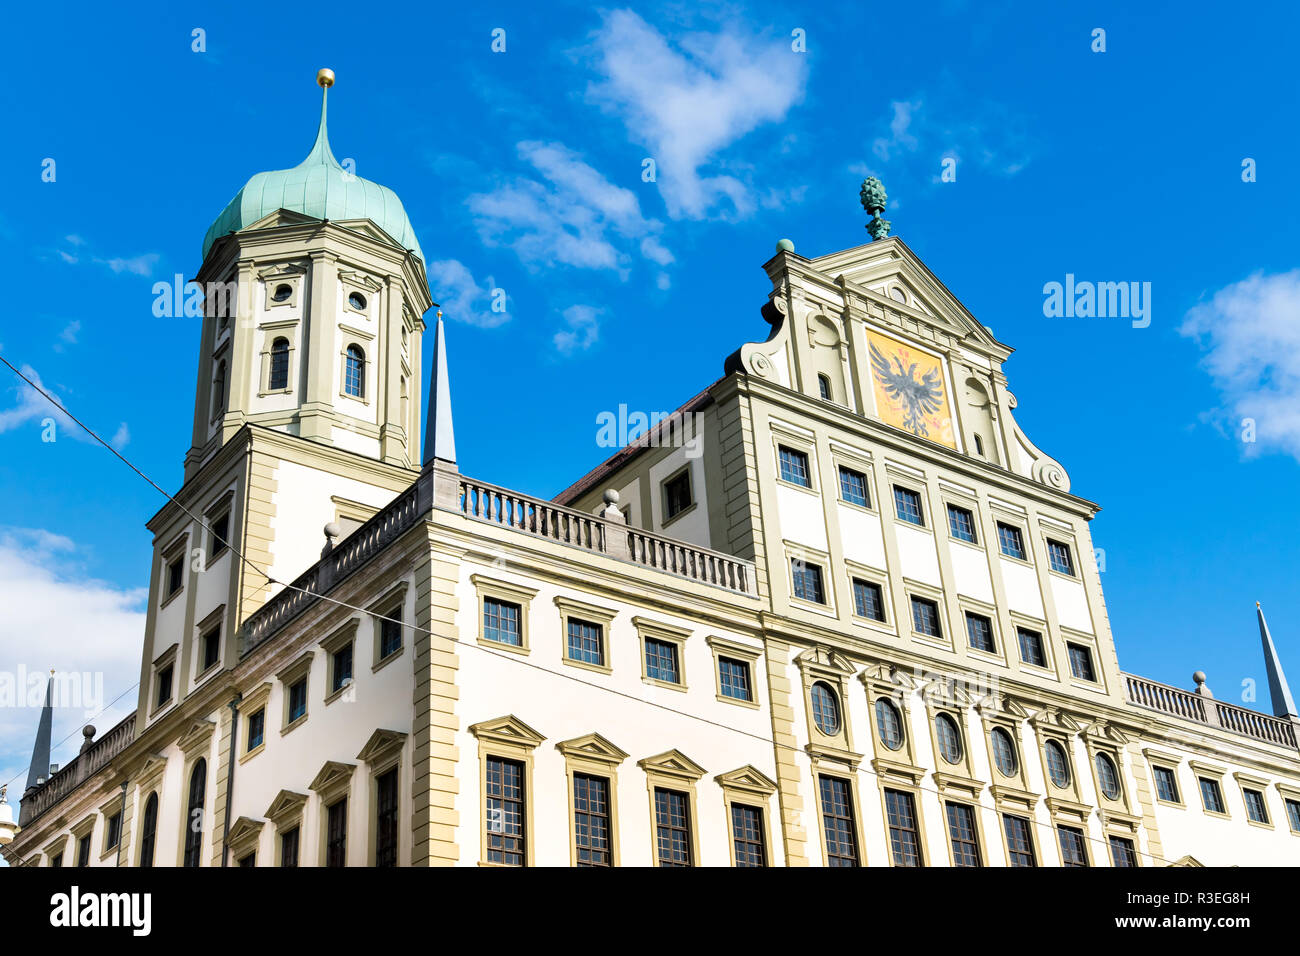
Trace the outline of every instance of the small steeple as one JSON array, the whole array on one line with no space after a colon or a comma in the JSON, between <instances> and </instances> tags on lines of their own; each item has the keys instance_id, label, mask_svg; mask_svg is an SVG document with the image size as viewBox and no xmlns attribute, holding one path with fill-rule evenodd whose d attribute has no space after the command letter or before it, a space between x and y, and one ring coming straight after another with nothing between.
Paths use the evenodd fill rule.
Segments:
<instances>
[{"instance_id":1,"label":"small steeple","mask_svg":"<svg viewBox=\"0 0 1300 956\"><path fill-rule=\"evenodd\" d=\"M432 379L429 387L423 460L423 466L428 469L436 459L454 465L456 461L451 401L447 365L444 326L441 309L437 313L435 337L435 350L432 363Z\"/></svg>"},{"instance_id":2,"label":"small steeple","mask_svg":"<svg viewBox=\"0 0 1300 956\"><path fill-rule=\"evenodd\" d=\"M1279 717L1298 716L1296 706L1290 690L1260 604L1257 601L1257 615L1263 649L1272 705L1274 714Z\"/></svg>"},{"instance_id":3,"label":"small steeple","mask_svg":"<svg viewBox=\"0 0 1300 956\"><path fill-rule=\"evenodd\" d=\"M52 694L54 673L51 669L44 703L39 720L36 738L29 769L26 789L30 790L49 777L51 756L52 704Z\"/></svg>"},{"instance_id":4,"label":"small steeple","mask_svg":"<svg viewBox=\"0 0 1300 956\"><path fill-rule=\"evenodd\" d=\"M327 68L323 68L318 71L317 82L322 88L322 98L321 113L316 140L310 153L299 166L320 165L327 165L342 168L329 147L327 125L327 104L328 90L334 83L334 72Z\"/></svg>"}]
</instances>

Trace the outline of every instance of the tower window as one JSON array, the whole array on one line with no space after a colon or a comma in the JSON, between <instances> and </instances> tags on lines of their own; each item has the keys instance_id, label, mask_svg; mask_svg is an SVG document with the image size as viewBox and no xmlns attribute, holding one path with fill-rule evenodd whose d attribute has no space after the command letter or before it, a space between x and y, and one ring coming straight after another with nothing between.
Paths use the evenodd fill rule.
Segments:
<instances>
[{"instance_id":1,"label":"tower window","mask_svg":"<svg viewBox=\"0 0 1300 956\"><path fill-rule=\"evenodd\" d=\"M1024 547L1022 531L1018 527L1002 522L997 522L997 531L1000 550L1002 554L1021 560L1026 560L1026 553Z\"/></svg>"},{"instance_id":2,"label":"tower window","mask_svg":"<svg viewBox=\"0 0 1300 956\"><path fill-rule=\"evenodd\" d=\"M344 379L345 393L350 396L360 398L364 396L365 359L363 350L359 346L353 345L348 347L346 354L345 375Z\"/></svg>"},{"instance_id":3,"label":"tower window","mask_svg":"<svg viewBox=\"0 0 1300 956\"><path fill-rule=\"evenodd\" d=\"M213 414L214 418L224 410L225 406L226 376L226 365L224 360L218 362L214 378L213 393Z\"/></svg>"},{"instance_id":4,"label":"tower window","mask_svg":"<svg viewBox=\"0 0 1300 956\"><path fill-rule=\"evenodd\" d=\"M820 397L824 400L828 401L832 401L832 392L829 377L824 374L818 374L818 380Z\"/></svg>"},{"instance_id":5,"label":"tower window","mask_svg":"<svg viewBox=\"0 0 1300 956\"><path fill-rule=\"evenodd\" d=\"M982 440L979 435L973 435L976 452L979 456L984 457L985 454Z\"/></svg>"},{"instance_id":6,"label":"tower window","mask_svg":"<svg viewBox=\"0 0 1300 956\"><path fill-rule=\"evenodd\" d=\"M795 598L821 604L826 603L821 567L795 558L791 559L793 586L793 594Z\"/></svg>"},{"instance_id":7,"label":"tower window","mask_svg":"<svg viewBox=\"0 0 1300 956\"><path fill-rule=\"evenodd\" d=\"M365 311L367 304L365 296L358 292L351 292L348 297L348 302L351 307L358 311Z\"/></svg>"},{"instance_id":8,"label":"tower window","mask_svg":"<svg viewBox=\"0 0 1300 956\"><path fill-rule=\"evenodd\" d=\"M779 446L779 473L782 480L807 488L811 487L808 455L800 451L784 446Z\"/></svg>"},{"instance_id":9,"label":"tower window","mask_svg":"<svg viewBox=\"0 0 1300 956\"><path fill-rule=\"evenodd\" d=\"M270 361L270 370L268 387L271 391L286 389L288 385L289 373L289 342L287 338L279 337L274 340L271 350Z\"/></svg>"},{"instance_id":10,"label":"tower window","mask_svg":"<svg viewBox=\"0 0 1300 956\"><path fill-rule=\"evenodd\" d=\"M924 526L923 508L920 494L913 490L895 486L894 491L896 514L899 520L920 526Z\"/></svg>"},{"instance_id":11,"label":"tower window","mask_svg":"<svg viewBox=\"0 0 1300 956\"><path fill-rule=\"evenodd\" d=\"M839 473L841 500L864 507L870 507L870 504L865 475L855 470L840 466L838 470Z\"/></svg>"},{"instance_id":12,"label":"tower window","mask_svg":"<svg viewBox=\"0 0 1300 956\"><path fill-rule=\"evenodd\" d=\"M273 302L283 302L288 300L292 295L292 287L286 283L282 283L276 287L272 295Z\"/></svg>"}]
</instances>

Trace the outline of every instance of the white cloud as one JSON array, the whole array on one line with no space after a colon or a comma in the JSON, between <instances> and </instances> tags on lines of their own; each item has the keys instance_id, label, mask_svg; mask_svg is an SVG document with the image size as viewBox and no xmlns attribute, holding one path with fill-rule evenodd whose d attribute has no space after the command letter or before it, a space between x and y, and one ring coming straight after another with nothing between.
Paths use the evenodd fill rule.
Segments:
<instances>
[{"instance_id":1,"label":"white cloud","mask_svg":"<svg viewBox=\"0 0 1300 956\"><path fill-rule=\"evenodd\" d=\"M918 143L917 138L910 130L913 114L922 107L921 101L895 101L891 103L892 117L889 124L890 135L886 137L878 137L873 141L872 150L881 160L888 161L896 152L916 150Z\"/></svg>"},{"instance_id":2,"label":"white cloud","mask_svg":"<svg viewBox=\"0 0 1300 956\"><path fill-rule=\"evenodd\" d=\"M61 353L65 350L65 346L73 345L77 344L81 323L79 320L73 320L59 333L59 341L54 344L53 349L56 353Z\"/></svg>"},{"instance_id":3,"label":"white cloud","mask_svg":"<svg viewBox=\"0 0 1300 956\"><path fill-rule=\"evenodd\" d=\"M675 47L633 11L621 10L608 14L595 36L595 54L603 80L590 86L588 96L620 117L633 141L646 146L657 167L657 180L671 218L702 219L715 214L739 219L755 209L748 185L732 174L701 170L717 163L717 156L734 142L765 123L779 122L802 96L806 77L806 57L792 51L788 38L769 40L739 32L731 25L716 33L688 33Z\"/></svg>"},{"instance_id":4,"label":"white cloud","mask_svg":"<svg viewBox=\"0 0 1300 956\"><path fill-rule=\"evenodd\" d=\"M53 667L61 676L56 684L63 694L55 703L53 761L64 765L75 755L81 742L80 727L92 718L100 735L135 709L136 693L128 693L99 716L93 715L138 681L147 588L125 589L83 575L81 550L67 537L39 529L0 527L0 605L6 609L0 620L0 677L7 691L34 689L33 696L0 709L0 763L8 772L1 782L19 776L10 793L20 792L25 782L48 671Z\"/></svg>"},{"instance_id":5,"label":"white cloud","mask_svg":"<svg viewBox=\"0 0 1300 956\"><path fill-rule=\"evenodd\" d=\"M1256 442L1243 444L1247 455L1263 450L1280 450L1300 461L1300 268L1287 273L1268 275L1258 273L1218 290L1211 299L1188 310L1179 332L1195 339L1206 351L1203 362L1224 402L1216 412L1231 432L1241 437L1246 417L1255 421Z\"/></svg>"},{"instance_id":6,"label":"white cloud","mask_svg":"<svg viewBox=\"0 0 1300 956\"><path fill-rule=\"evenodd\" d=\"M582 268L615 270L626 280L634 251L660 267L674 261L671 253L660 241L662 223L643 216L635 193L615 185L563 144L526 141L517 144L518 154L540 174L542 181L519 177L489 193L469 196L468 204L483 242L489 245L508 245L527 265L563 264Z\"/></svg>"},{"instance_id":7,"label":"white cloud","mask_svg":"<svg viewBox=\"0 0 1300 956\"><path fill-rule=\"evenodd\" d=\"M0 434L33 422L41 422L48 417L56 421L56 434L69 433L80 439L84 434L67 415L60 406L54 406L34 388L22 381L14 388L18 395L17 405L0 411ZM58 396L45 386L36 370L29 365L22 365L21 372L58 401Z\"/></svg>"},{"instance_id":8,"label":"white cloud","mask_svg":"<svg viewBox=\"0 0 1300 956\"><path fill-rule=\"evenodd\" d=\"M509 311L493 311L495 282L491 276L487 277L485 285L479 286L469 269L460 261L452 259L430 262L426 267L431 288L446 318L485 328L493 328L510 320Z\"/></svg>"},{"instance_id":9,"label":"white cloud","mask_svg":"<svg viewBox=\"0 0 1300 956\"><path fill-rule=\"evenodd\" d=\"M908 99L891 101L888 125L889 134L873 138L871 150L884 164L918 155L924 163L928 156L933 165L933 181L940 182L942 158L950 157L958 160L958 171L964 163L998 175L1013 176L1030 161L1029 140L1023 120L999 104L991 102L969 103L949 90L929 96L917 95ZM947 120L952 116L962 117L955 121Z\"/></svg>"},{"instance_id":10,"label":"white cloud","mask_svg":"<svg viewBox=\"0 0 1300 956\"><path fill-rule=\"evenodd\" d=\"M129 443L130 438L130 434L128 426L126 422L122 422L110 442L113 447L120 451Z\"/></svg>"},{"instance_id":11,"label":"white cloud","mask_svg":"<svg viewBox=\"0 0 1300 956\"><path fill-rule=\"evenodd\" d=\"M129 258L113 258L109 259L95 258L95 262L106 266L114 272L119 274L124 272L147 277L152 274L153 267L160 259L160 255L156 253L149 253Z\"/></svg>"},{"instance_id":12,"label":"white cloud","mask_svg":"<svg viewBox=\"0 0 1300 956\"><path fill-rule=\"evenodd\" d=\"M560 353L567 356L575 352L588 350L597 342L599 335L599 320L602 310L586 305L574 305L564 310L563 315L568 328L555 333L553 337L554 344Z\"/></svg>"}]
</instances>

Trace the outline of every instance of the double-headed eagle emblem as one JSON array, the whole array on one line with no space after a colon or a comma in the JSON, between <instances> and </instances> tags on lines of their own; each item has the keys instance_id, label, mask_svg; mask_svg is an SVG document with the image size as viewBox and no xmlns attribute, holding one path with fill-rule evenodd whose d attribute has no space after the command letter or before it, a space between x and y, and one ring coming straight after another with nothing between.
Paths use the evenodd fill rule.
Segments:
<instances>
[{"instance_id":1,"label":"double-headed eagle emblem","mask_svg":"<svg viewBox=\"0 0 1300 956\"><path fill-rule=\"evenodd\" d=\"M929 437L925 416L932 416L942 407L943 387L938 367L932 367L918 379L915 374L919 363L912 362L906 369L898 355L893 356L894 367L875 344L870 343L871 363L874 375L887 396L893 401L901 403L904 413L903 427L918 435Z\"/></svg>"}]
</instances>

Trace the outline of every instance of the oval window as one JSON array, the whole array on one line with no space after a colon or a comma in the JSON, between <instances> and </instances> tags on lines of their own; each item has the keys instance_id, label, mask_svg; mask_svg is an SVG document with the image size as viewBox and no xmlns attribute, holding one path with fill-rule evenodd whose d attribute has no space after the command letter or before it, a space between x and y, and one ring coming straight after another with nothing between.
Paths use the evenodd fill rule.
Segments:
<instances>
[{"instance_id":1,"label":"oval window","mask_svg":"<svg viewBox=\"0 0 1300 956\"><path fill-rule=\"evenodd\" d=\"M947 763L956 764L961 760L963 753L960 731L952 717L946 714L940 714L935 718L936 733L940 755Z\"/></svg>"},{"instance_id":2,"label":"oval window","mask_svg":"<svg viewBox=\"0 0 1300 956\"><path fill-rule=\"evenodd\" d=\"M838 733L840 729L839 707L835 692L825 682L816 682L811 689L811 696L814 721L817 728L825 735L832 736Z\"/></svg>"},{"instance_id":3,"label":"oval window","mask_svg":"<svg viewBox=\"0 0 1300 956\"><path fill-rule=\"evenodd\" d=\"M1100 788L1104 796L1111 800L1118 800L1121 794L1121 787L1118 770L1114 762L1107 754L1098 753L1095 760Z\"/></svg>"},{"instance_id":4,"label":"oval window","mask_svg":"<svg viewBox=\"0 0 1300 956\"><path fill-rule=\"evenodd\" d=\"M890 701L882 697L877 700L875 705L878 733L882 742L888 749L896 751L902 747L904 739L901 716L897 707Z\"/></svg>"},{"instance_id":5,"label":"oval window","mask_svg":"<svg viewBox=\"0 0 1300 956\"><path fill-rule=\"evenodd\" d=\"M1048 741L1045 746L1045 751L1049 775L1052 783L1059 788L1064 788L1069 785L1071 777L1068 759L1062 746L1057 741Z\"/></svg>"},{"instance_id":6,"label":"oval window","mask_svg":"<svg viewBox=\"0 0 1300 956\"><path fill-rule=\"evenodd\" d=\"M348 297L348 303L354 309L360 311L364 311L366 307L367 303L365 296L358 292L351 292Z\"/></svg>"},{"instance_id":7,"label":"oval window","mask_svg":"<svg viewBox=\"0 0 1300 956\"><path fill-rule=\"evenodd\" d=\"M995 765L1001 774L1008 777L1014 776L1019 768L1014 743L1009 733L1000 727L992 730L992 742Z\"/></svg>"},{"instance_id":8,"label":"oval window","mask_svg":"<svg viewBox=\"0 0 1300 956\"><path fill-rule=\"evenodd\" d=\"M272 295L273 301L280 302L287 301L292 295L292 287L288 284L282 283L276 287Z\"/></svg>"}]
</instances>

